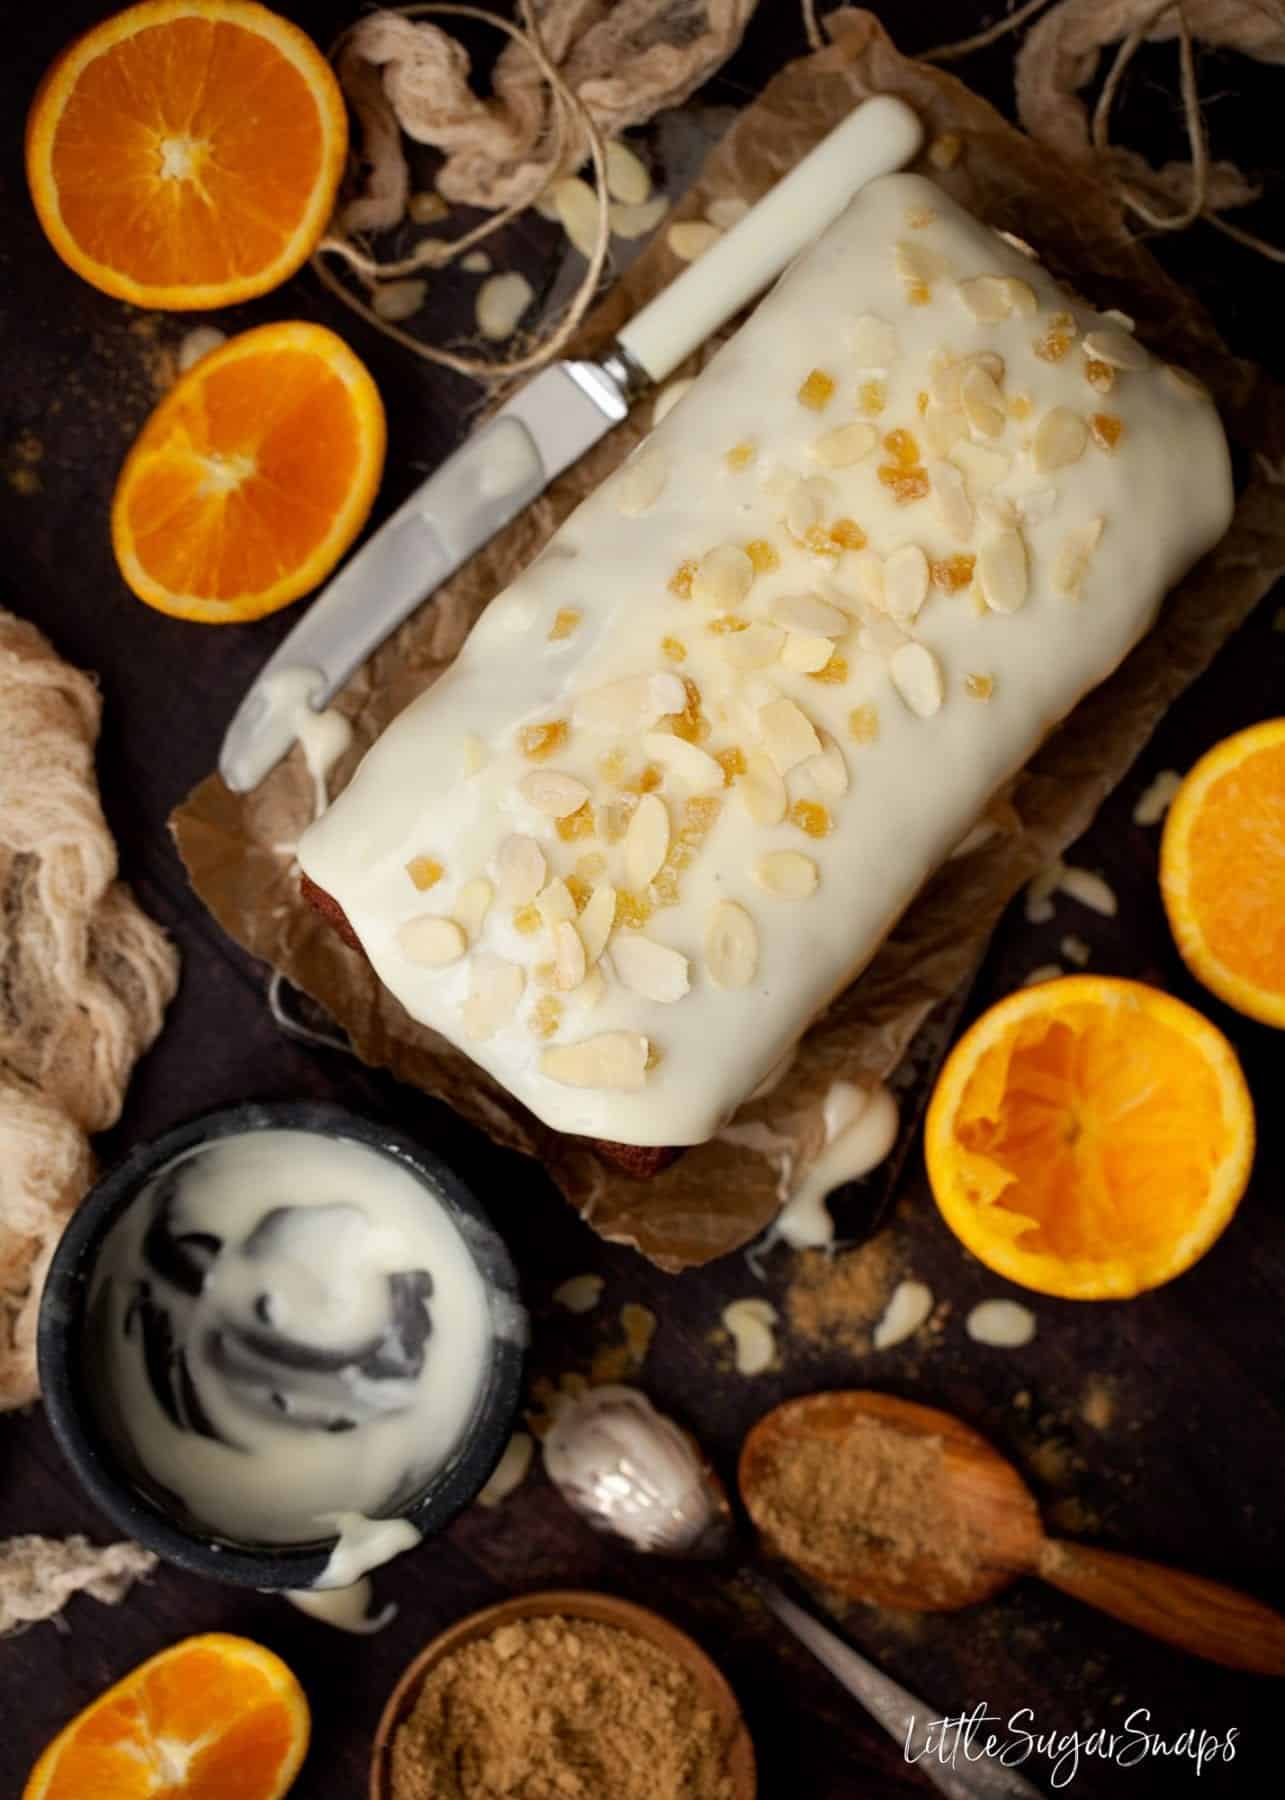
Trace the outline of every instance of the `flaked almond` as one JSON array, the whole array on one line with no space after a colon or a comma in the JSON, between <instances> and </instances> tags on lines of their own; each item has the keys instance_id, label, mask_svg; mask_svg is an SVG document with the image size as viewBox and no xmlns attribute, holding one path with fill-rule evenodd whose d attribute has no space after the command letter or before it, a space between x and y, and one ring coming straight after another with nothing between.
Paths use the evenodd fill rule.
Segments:
<instances>
[{"instance_id":1,"label":"flaked almond","mask_svg":"<svg viewBox=\"0 0 1285 1800\"><path fill-rule=\"evenodd\" d=\"M863 612L860 640L861 647L887 659L904 644L910 641L905 631L885 612L867 609Z\"/></svg>"},{"instance_id":2,"label":"flaked almond","mask_svg":"<svg viewBox=\"0 0 1285 1800\"><path fill-rule=\"evenodd\" d=\"M960 410L947 410L934 403L930 405L921 420L920 428L927 448L937 457L944 457L956 443L967 439L968 425Z\"/></svg>"},{"instance_id":3,"label":"flaked almond","mask_svg":"<svg viewBox=\"0 0 1285 1800\"><path fill-rule=\"evenodd\" d=\"M779 773L783 775L802 761L819 753L821 747L815 729L800 708L790 699L782 697L758 707L757 720L764 749Z\"/></svg>"},{"instance_id":4,"label":"flaked almond","mask_svg":"<svg viewBox=\"0 0 1285 1800\"><path fill-rule=\"evenodd\" d=\"M1032 458L1035 469L1043 474L1076 462L1083 454L1087 443L1088 431L1084 419L1069 408L1057 406L1046 412L1041 419L1035 433L1032 448Z\"/></svg>"},{"instance_id":5,"label":"flaked almond","mask_svg":"<svg viewBox=\"0 0 1285 1800\"><path fill-rule=\"evenodd\" d=\"M474 954L469 965L470 990L461 1010L464 1032L472 1039L485 1040L513 1017L525 986L525 975L521 967L489 952L482 951Z\"/></svg>"},{"instance_id":6,"label":"flaked almond","mask_svg":"<svg viewBox=\"0 0 1285 1800\"><path fill-rule=\"evenodd\" d=\"M487 747L484 742L477 734L466 734L461 744L461 770L466 777L477 773L484 767L488 757Z\"/></svg>"},{"instance_id":7,"label":"flaked almond","mask_svg":"<svg viewBox=\"0 0 1285 1800\"><path fill-rule=\"evenodd\" d=\"M669 245L675 256L687 263L694 262L717 243L722 234L717 226L702 220L678 222L671 226L667 235Z\"/></svg>"},{"instance_id":8,"label":"flaked almond","mask_svg":"<svg viewBox=\"0 0 1285 1800\"><path fill-rule=\"evenodd\" d=\"M963 474L970 493L974 498L990 490L1008 475L1012 466L1012 458L1004 452L966 441L960 441L950 451L949 460L957 466Z\"/></svg>"},{"instance_id":9,"label":"flaked almond","mask_svg":"<svg viewBox=\"0 0 1285 1800\"><path fill-rule=\"evenodd\" d=\"M636 1033L615 1030L573 1043L548 1047L541 1053L540 1071L559 1084L578 1088L634 1092L641 1090L645 1083L650 1044L646 1037Z\"/></svg>"},{"instance_id":10,"label":"flaked almond","mask_svg":"<svg viewBox=\"0 0 1285 1800\"><path fill-rule=\"evenodd\" d=\"M591 967L576 992L575 998L582 1011L590 1011L597 1007L605 996L607 991L607 982L600 967Z\"/></svg>"},{"instance_id":11,"label":"flaked almond","mask_svg":"<svg viewBox=\"0 0 1285 1800\"><path fill-rule=\"evenodd\" d=\"M651 176L646 166L635 152L622 140L613 140L605 145L605 172L607 189L613 200L627 204L640 204L646 201L651 191Z\"/></svg>"},{"instance_id":12,"label":"flaked almond","mask_svg":"<svg viewBox=\"0 0 1285 1800\"><path fill-rule=\"evenodd\" d=\"M960 401L970 429L975 435L990 439L999 437L1005 428L1006 420L1003 397L995 379L978 359L969 363L960 379Z\"/></svg>"},{"instance_id":13,"label":"flaked almond","mask_svg":"<svg viewBox=\"0 0 1285 1800\"><path fill-rule=\"evenodd\" d=\"M902 645L894 652L889 662L889 674L900 696L912 712L923 718L931 717L940 710L944 697L944 683L940 664L934 653L921 643L913 642Z\"/></svg>"},{"instance_id":14,"label":"flaked almond","mask_svg":"<svg viewBox=\"0 0 1285 1800\"><path fill-rule=\"evenodd\" d=\"M643 889L650 883L663 864L670 844L670 823L668 810L663 799L654 792L642 796L630 821L623 847L626 882L631 889Z\"/></svg>"},{"instance_id":15,"label":"flaked almond","mask_svg":"<svg viewBox=\"0 0 1285 1800\"><path fill-rule=\"evenodd\" d=\"M844 592L849 591L868 606L878 608L884 606L884 559L876 552L866 549L848 559Z\"/></svg>"},{"instance_id":16,"label":"flaked almond","mask_svg":"<svg viewBox=\"0 0 1285 1800\"><path fill-rule=\"evenodd\" d=\"M972 317L982 323L995 323L1007 318L1013 307L1009 278L993 275L982 275L957 282L957 293Z\"/></svg>"},{"instance_id":17,"label":"flaked almond","mask_svg":"<svg viewBox=\"0 0 1285 1800\"><path fill-rule=\"evenodd\" d=\"M558 925L576 919L575 901L565 882L560 878L554 878L539 896L536 902L536 908L547 929L553 933Z\"/></svg>"},{"instance_id":18,"label":"flaked almond","mask_svg":"<svg viewBox=\"0 0 1285 1800\"><path fill-rule=\"evenodd\" d=\"M1026 319L1035 317L1039 309L1038 296L1029 283L1020 277L1009 276L1004 278L1013 312ZM1034 251L1020 239L1009 240L1032 260L1037 260Z\"/></svg>"},{"instance_id":19,"label":"flaked almond","mask_svg":"<svg viewBox=\"0 0 1285 1800\"><path fill-rule=\"evenodd\" d=\"M992 493L980 497L977 502L977 519L982 526L993 531L1004 531L1018 526L1020 516L1017 506L1010 497Z\"/></svg>"},{"instance_id":20,"label":"flaked almond","mask_svg":"<svg viewBox=\"0 0 1285 1800\"><path fill-rule=\"evenodd\" d=\"M720 791L724 785L723 770L714 758L687 740L668 733L653 732L645 735L643 742L646 753L651 760L676 776L696 793L712 793Z\"/></svg>"},{"instance_id":21,"label":"flaked almond","mask_svg":"<svg viewBox=\"0 0 1285 1800\"><path fill-rule=\"evenodd\" d=\"M1058 492L1056 487L1050 485L1028 491L1015 497L1016 508L1022 521L1026 523L1038 523L1050 517L1057 508Z\"/></svg>"},{"instance_id":22,"label":"flaked almond","mask_svg":"<svg viewBox=\"0 0 1285 1800\"><path fill-rule=\"evenodd\" d=\"M928 465L928 472L938 513L944 527L953 539L968 541L973 533L975 518L974 509L966 488L962 472L955 463L938 459Z\"/></svg>"},{"instance_id":23,"label":"flaked almond","mask_svg":"<svg viewBox=\"0 0 1285 1800\"><path fill-rule=\"evenodd\" d=\"M372 303L372 309L378 317L390 322L401 322L414 316L423 306L427 290L427 282L419 277L382 283L376 288Z\"/></svg>"},{"instance_id":24,"label":"flaked almond","mask_svg":"<svg viewBox=\"0 0 1285 1800\"><path fill-rule=\"evenodd\" d=\"M627 516L640 516L651 508L664 490L668 475L668 457L657 447L644 447L629 460L616 478L611 490L619 510Z\"/></svg>"},{"instance_id":25,"label":"flaked almond","mask_svg":"<svg viewBox=\"0 0 1285 1800\"><path fill-rule=\"evenodd\" d=\"M444 966L456 961L465 954L468 944L464 931L455 920L433 914L423 914L406 921L397 931L397 942L404 955L413 963L426 966Z\"/></svg>"},{"instance_id":26,"label":"flaked almond","mask_svg":"<svg viewBox=\"0 0 1285 1800\"><path fill-rule=\"evenodd\" d=\"M787 634L780 658L781 664L795 673L810 674L820 673L832 659L834 652L834 644L832 638L791 632Z\"/></svg>"},{"instance_id":27,"label":"flaked almond","mask_svg":"<svg viewBox=\"0 0 1285 1800\"><path fill-rule=\"evenodd\" d=\"M736 790L751 819L758 824L768 826L780 823L787 809L788 797L784 780L768 756L761 751L755 750L748 755L746 769L736 786Z\"/></svg>"},{"instance_id":28,"label":"flaked almond","mask_svg":"<svg viewBox=\"0 0 1285 1800\"><path fill-rule=\"evenodd\" d=\"M812 594L798 594L779 597L771 606L771 615L774 621L790 632L832 638L843 636L850 629L852 622L849 616L837 607Z\"/></svg>"},{"instance_id":29,"label":"flaked almond","mask_svg":"<svg viewBox=\"0 0 1285 1800\"><path fill-rule=\"evenodd\" d=\"M1073 598L1078 596L1092 553L1100 539L1105 523L1100 516L1070 531L1065 535L1056 553L1050 578L1055 591L1064 596Z\"/></svg>"},{"instance_id":30,"label":"flaked almond","mask_svg":"<svg viewBox=\"0 0 1285 1800\"><path fill-rule=\"evenodd\" d=\"M1016 612L1025 602L1028 589L1028 565L1025 545L1019 530L1008 529L999 532L985 542L978 551L976 565L976 578L987 606L993 611L1008 614Z\"/></svg>"},{"instance_id":31,"label":"flaked almond","mask_svg":"<svg viewBox=\"0 0 1285 1800\"><path fill-rule=\"evenodd\" d=\"M841 798L847 793L850 783L849 773L840 746L827 733L818 733L823 746L819 755L808 759L799 766L798 774L811 783L823 799L832 800Z\"/></svg>"},{"instance_id":32,"label":"flaked almond","mask_svg":"<svg viewBox=\"0 0 1285 1800\"><path fill-rule=\"evenodd\" d=\"M567 236L578 251L588 260L593 254L596 246L599 217L599 200L592 187L580 177L570 177L559 182L552 191L553 206Z\"/></svg>"},{"instance_id":33,"label":"flaked almond","mask_svg":"<svg viewBox=\"0 0 1285 1800\"><path fill-rule=\"evenodd\" d=\"M578 926L587 961L591 965L597 962L606 947L615 921L617 897L616 890L612 885L603 883L595 887L579 918Z\"/></svg>"},{"instance_id":34,"label":"flaked almond","mask_svg":"<svg viewBox=\"0 0 1285 1800\"><path fill-rule=\"evenodd\" d=\"M467 254L461 259L460 266L465 273L484 274L489 273L492 267L491 259L488 253L480 249Z\"/></svg>"},{"instance_id":35,"label":"flaked almond","mask_svg":"<svg viewBox=\"0 0 1285 1800\"><path fill-rule=\"evenodd\" d=\"M541 847L532 837L516 834L502 841L496 856L496 873L500 898L506 905L519 906L534 900L545 884L547 877L547 862Z\"/></svg>"},{"instance_id":36,"label":"flaked almond","mask_svg":"<svg viewBox=\"0 0 1285 1800\"><path fill-rule=\"evenodd\" d=\"M863 371L886 371L899 357L899 345L896 329L891 323L875 315L865 314L853 321L847 332L848 342L858 365Z\"/></svg>"},{"instance_id":37,"label":"flaked almond","mask_svg":"<svg viewBox=\"0 0 1285 1800\"><path fill-rule=\"evenodd\" d=\"M780 627L757 622L738 632L729 632L721 636L719 642L720 654L729 665L739 670L748 671L769 666L782 654L787 635Z\"/></svg>"},{"instance_id":38,"label":"flaked almond","mask_svg":"<svg viewBox=\"0 0 1285 1800\"><path fill-rule=\"evenodd\" d=\"M560 991L569 992L578 987L584 979L587 969L586 951L575 923L571 921L560 921L553 931L555 970L555 984Z\"/></svg>"},{"instance_id":39,"label":"flaked almond","mask_svg":"<svg viewBox=\"0 0 1285 1800\"><path fill-rule=\"evenodd\" d=\"M495 890L491 882L485 877L476 877L463 884L456 897L452 911L455 919L464 929L470 942L476 939L495 896Z\"/></svg>"},{"instance_id":40,"label":"flaked almond","mask_svg":"<svg viewBox=\"0 0 1285 1800\"><path fill-rule=\"evenodd\" d=\"M830 467L847 467L855 464L869 455L877 442L878 434L873 425L859 421L825 433L812 441L811 453L818 462Z\"/></svg>"},{"instance_id":41,"label":"flaked almond","mask_svg":"<svg viewBox=\"0 0 1285 1800\"><path fill-rule=\"evenodd\" d=\"M590 798L588 786L576 778L556 770L541 769L531 771L518 783L519 793L526 802L541 813L554 818L564 818L577 811Z\"/></svg>"},{"instance_id":42,"label":"flaked almond","mask_svg":"<svg viewBox=\"0 0 1285 1800\"><path fill-rule=\"evenodd\" d=\"M813 859L796 851L774 851L760 858L753 866L753 878L761 889L777 898L792 900L806 899L815 891L819 883L819 868Z\"/></svg>"},{"instance_id":43,"label":"flaked almond","mask_svg":"<svg viewBox=\"0 0 1285 1800\"><path fill-rule=\"evenodd\" d=\"M736 902L724 900L717 903L711 911L705 937L705 960L710 979L720 989L731 990L743 988L753 982L758 966L758 933L750 914Z\"/></svg>"},{"instance_id":44,"label":"flaked almond","mask_svg":"<svg viewBox=\"0 0 1285 1800\"><path fill-rule=\"evenodd\" d=\"M701 559L692 580L692 594L696 599L722 610L733 610L749 591L754 578L754 566L748 554L738 546L723 543L708 551Z\"/></svg>"},{"instance_id":45,"label":"flaked almond","mask_svg":"<svg viewBox=\"0 0 1285 1800\"><path fill-rule=\"evenodd\" d=\"M686 705L686 690L680 677L664 671L621 678L578 696L574 716L576 725L585 729L617 735L647 730L663 717L683 711Z\"/></svg>"},{"instance_id":46,"label":"flaked almond","mask_svg":"<svg viewBox=\"0 0 1285 1800\"><path fill-rule=\"evenodd\" d=\"M1122 331L1109 329L1099 329L1086 333L1081 346L1085 356L1123 370L1140 370L1146 368L1150 360L1147 352L1133 337Z\"/></svg>"},{"instance_id":47,"label":"flaked almond","mask_svg":"<svg viewBox=\"0 0 1285 1800\"><path fill-rule=\"evenodd\" d=\"M534 297L534 290L525 276L516 271L492 276L480 285L475 304L475 316L478 327L483 336L493 341L502 341L512 335L520 319Z\"/></svg>"},{"instance_id":48,"label":"flaked almond","mask_svg":"<svg viewBox=\"0 0 1285 1800\"><path fill-rule=\"evenodd\" d=\"M609 205L609 223L612 234L623 239L632 241L647 235L659 225L668 211L668 202L663 193L636 205L619 203Z\"/></svg>"},{"instance_id":49,"label":"flaked almond","mask_svg":"<svg viewBox=\"0 0 1285 1800\"><path fill-rule=\"evenodd\" d=\"M918 545L905 545L890 554L884 562L884 589L886 609L892 618L903 625L913 622L927 597L929 584L929 565L925 553Z\"/></svg>"},{"instance_id":50,"label":"flaked almond","mask_svg":"<svg viewBox=\"0 0 1285 1800\"><path fill-rule=\"evenodd\" d=\"M688 959L677 951L655 942L638 932L619 933L612 943L611 960L618 978L630 991L657 1002L671 1004L685 996L691 989Z\"/></svg>"}]
</instances>

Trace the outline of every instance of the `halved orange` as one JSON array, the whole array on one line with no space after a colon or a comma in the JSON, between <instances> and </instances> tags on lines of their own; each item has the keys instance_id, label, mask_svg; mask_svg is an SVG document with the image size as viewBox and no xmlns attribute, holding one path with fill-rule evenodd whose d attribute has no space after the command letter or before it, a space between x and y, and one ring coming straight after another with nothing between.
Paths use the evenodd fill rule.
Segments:
<instances>
[{"instance_id":1,"label":"halved orange","mask_svg":"<svg viewBox=\"0 0 1285 1800\"><path fill-rule=\"evenodd\" d=\"M1161 847L1160 874L1162 897L1179 952L1197 979L1237 1010L1270 1025L1285 1027L1285 718L1271 719L1230 737L1211 749L1186 776L1169 811Z\"/></svg>"},{"instance_id":2,"label":"halved orange","mask_svg":"<svg viewBox=\"0 0 1285 1800\"><path fill-rule=\"evenodd\" d=\"M94 27L62 51L39 86L27 120L26 163L30 191L41 223L59 257L94 286L142 307L184 309L221 307L266 292L295 272L316 247L331 214L347 150L347 118L340 88L322 53L300 29L252 0L144 0Z\"/></svg>"},{"instance_id":3,"label":"halved orange","mask_svg":"<svg viewBox=\"0 0 1285 1800\"><path fill-rule=\"evenodd\" d=\"M1231 1219L1248 1181L1256 1137L1252 1101L1233 1049L1210 1021L1174 997L1136 981L1075 975L1018 991L991 1008L967 1031L948 1057L928 1108L925 1145L929 1177L941 1214L963 1244L994 1272L1037 1291L1078 1300L1129 1297L1176 1277L1202 1256Z\"/></svg>"},{"instance_id":4,"label":"halved orange","mask_svg":"<svg viewBox=\"0 0 1285 1800\"><path fill-rule=\"evenodd\" d=\"M364 365L336 334L316 324L293 322L267 325L240 335L200 359L157 406L125 460L112 501L112 541L122 575L135 594L164 613L209 623L239 622L273 612L316 586L328 574L362 528L378 487L385 449L385 420L377 388Z\"/></svg>"},{"instance_id":5,"label":"halved orange","mask_svg":"<svg viewBox=\"0 0 1285 1800\"><path fill-rule=\"evenodd\" d=\"M277 1656L249 1640L223 1633L191 1637L145 1662L83 1710L47 1747L28 1778L22 1800L231 1800L280 1800L294 1781L308 1748L311 1717L297 1678Z\"/></svg>"}]
</instances>

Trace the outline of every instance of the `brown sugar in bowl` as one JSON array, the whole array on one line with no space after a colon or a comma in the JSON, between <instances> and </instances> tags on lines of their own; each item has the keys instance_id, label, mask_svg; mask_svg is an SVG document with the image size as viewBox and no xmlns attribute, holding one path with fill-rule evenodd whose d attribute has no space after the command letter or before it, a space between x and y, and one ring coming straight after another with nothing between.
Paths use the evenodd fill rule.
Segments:
<instances>
[{"instance_id":1,"label":"brown sugar in bowl","mask_svg":"<svg viewBox=\"0 0 1285 1800\"><path fill-rule=\"evenodd\" d=\"M371 1764L369 1800L393 1800L392 1749L397 1729L411 1715L426 1675L448 1655L512 1622L539 1617L556 1617L591 1622L633 1633L673 1659L692 1676L705 1702L728 1733L728 1769L734 1800L755 1800L757 1790L756 1767L752 1742L732 1690L717 1666L691 1638L659 1615L617 1597L589 1591L556 1590L515 1597L465 1618L432 1640L407 1666L386 1704L377 1729Z\"/></svg>"}]
</instances>

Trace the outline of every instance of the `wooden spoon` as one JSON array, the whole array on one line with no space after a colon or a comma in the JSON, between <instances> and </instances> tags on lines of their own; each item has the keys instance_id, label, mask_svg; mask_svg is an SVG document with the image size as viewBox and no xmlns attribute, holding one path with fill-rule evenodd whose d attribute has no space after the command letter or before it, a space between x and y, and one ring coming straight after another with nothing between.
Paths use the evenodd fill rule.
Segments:
<instances>
[{"instance_id":1,"label":"wooden spoon","mask_svg":"<svg viewBox=\"0 0 1285 1800\"><path fill-rule=\"evenodd\" d=\"M1017 1472L982 1437L946 1413L869 1390L814 1394L782 1405L762 1418L745 1440L738 1469L742 1499L766 1547L809 1577L842 1594L890 1608L950 1611L988 1598L1020 1576L1032 1574L1095 1608L1183 1650L1231 1668L1269 1675L1285 1675L1285 1618L1245 1594L1216 1582L1125 1555L1046 1536L1035 1500ZM851 1434L877 1431L895 1434L919 1484L904 1496L905 1532L896 1532L886 1509L899 1502L892 1480L883 1488L879 1534L845 1543L842 1559L801 1555L795 1542L782 1543L780 1521L771 1499L781 1471L804 1443L840 1446ZM937 1511L944 1524L937 1543L925 1541L924 1511ZM937 1460L921 1455L926 1441L941 1446Z\"/></svg>"}]
</instances>

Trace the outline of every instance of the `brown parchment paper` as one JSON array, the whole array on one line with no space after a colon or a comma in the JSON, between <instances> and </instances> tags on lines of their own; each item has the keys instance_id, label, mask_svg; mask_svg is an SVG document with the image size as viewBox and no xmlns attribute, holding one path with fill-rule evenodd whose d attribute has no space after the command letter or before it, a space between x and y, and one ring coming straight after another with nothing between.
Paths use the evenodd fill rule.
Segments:
<instances>
[{"instance_id":1,"label":"brown parchment paper","mask_svg":"<svg viewBox=\"0 0 1285 1800\"><path fill-rule=\"evenodd\" d=\"M1140 336L1159 352L1196 372L1213 388L1237 452L1239 504L1228 538L1169 598L1157 626L1106 684L1090 695L1045 745L1013 787L998 837L937 873L863 975L808 1032L784 1080L737 1119L759 1121L806 1159L822 1142L821 1099L835 1078L871 1083L891 1073L930 1012L973 972L1002 910L1015 891L1075 839L1135 758L1168 705L1203 669L1285 567L1285 393L1224 349L1204 312L1128 234L1104 187L1024 136L952 76L901 57L871 14L849 10L832 16L833 45L784 68L720 143L680 213L698 217L716 196L759 197L858 102L877 91L902 95L923 117L927 140L957 132L964 152L948 173L921 166L975 213L1030 240L1067 284L1135 317ZM571 1202L604 1237L632 1242L655 1262L675 1271L726 1253L755 1237L778 1210L777 1171L766 1153L720 1140L687 1152L663 1175L641 1183L608 1169L583 1142L549 1131L462 1054L411 1020L370 971L298 898L296 873L280 846L294 841L309 817L311 788L296 752L251 795L235 796L211 776L176 813L172 826L195 889L232 936L321 1003L347 1030L359 1056L444 1099L500 1143L536 1156ZM337 772L340 787L377 733L447 666L482 609L644 434L652 410L648 402L472 561L369 662L338 700L355 727L354 750ZM678 271L663 240L635 261L590 321L574 351L592 352Z\"/></svg>"}]
</instances>

